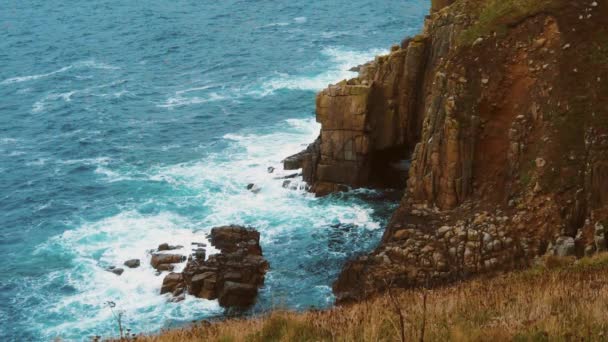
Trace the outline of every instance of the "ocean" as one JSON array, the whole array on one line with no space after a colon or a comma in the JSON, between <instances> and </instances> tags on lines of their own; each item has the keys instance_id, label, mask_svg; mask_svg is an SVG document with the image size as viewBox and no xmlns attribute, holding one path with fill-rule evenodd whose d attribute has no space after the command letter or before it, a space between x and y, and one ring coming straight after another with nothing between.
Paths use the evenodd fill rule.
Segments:
<instances>
[{"instance_id":1,"label":"ocean","mask_svg":"<svg viewBox=\"0 0 608 342\"><path fill-rule=\"evenodd\" d=\"M261 232L261 246L271 266L256 305L245 314L255 314L278 308L297 310L329 307L333 302L331 287L346 259L372 249L379 242L383 227L399 201L399 194L362 189L318 199L306 192L300 178L293 179L293 189L283 188L282 159L303 149L318 136L319 126L314 119L316 92L337 81L356 76L349 69L388 51L390 46L419 31L430 5L428 0L321 0L307 3L273 0L184 1L117 1L3 0L0 4L0 250L0 341L86 340L95 335L116 336L118 331L108 300L116 303L115 312L122 312L123 324L135 334L183 325L195 320L221 318L225 313L216 302L190 297L176 304L158 294L164 275L156 275L149 263L149 252L162 242L183 245L186 254L192 241L203 241L211 227L230 224L250 225ZM142 259L142 266L118 276L105 270L133 258ZM262 188L258 194L245 189L250 182Z\"/></svg>"}]
</instances>

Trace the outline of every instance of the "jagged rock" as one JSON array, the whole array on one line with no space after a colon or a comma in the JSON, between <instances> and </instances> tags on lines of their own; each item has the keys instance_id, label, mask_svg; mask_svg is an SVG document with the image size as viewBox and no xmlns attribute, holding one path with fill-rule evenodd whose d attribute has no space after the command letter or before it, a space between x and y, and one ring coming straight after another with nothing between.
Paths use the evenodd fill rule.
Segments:
<instances>
[{"instance_id":1,"label":"jagged rock","mask_svg":"<svg viewBox=\"0 0 608 342\"><path fill-rule=\"evenodd\" d=\"M172 270L172 265L170 264L179 263L185 261L186 257L182 255L176 254L153 253L150 262L152 267L158 270Z\"/></svg>"},{"instance_id":2,"label":"jagged rock","mask_svg":"<svg viewBox=\"0 0 608 342\"><path fill-rule=\"evenodd\" d=\"M183 277L181 273L176 273L172 272L165 276L163 280L162 286L160 292L162 294L169 293L173 293L178 287L182 285L183 281Z\"/></svg>"},{"instance_id":3,"label":"jagged rock","mask_svg":"<svg viewBox=\"0 0 608 342\"><path fill-rule=\"evenodd\" d=\"M299 153L288 157L283 160L284 170L296 170L302 168L302 163L306 156L306 152L301 152Z\"/></svg>"},{"instance_id":4,"label":"jagged rock","mask_svg":"<svg viewBox=\"0 0 608 342\"><path fill-rule=\"evenodd\" d=\"M210 255L207 259L198 257L190 257L182 273L172 273L165 277L161 293L168 293L181 294L184 290L195 296L211 300L219 298L220 305L227 307L236 306L248 306L254 303L259 287L263 284L265 273L268 267L267 261L263 258L261 248L259 244L259 233L255 230L238 226L226 226L212 229L209 236L211 244L220 250L219 254Z\"/></svg>"},{"instance_id":5,"label":"jagged rock","mask_svg":"<svg viewBox=\"0 0 608 342\"><path fill-rule=\"evenodd\" d=\"M194 249L192 254L195 258L204 260L206 256L206 250L203 248L196 248Z\"/></svg>"},{"instance_id":6,"label":"jagged rock","mask_svg":"<svg viewBox=\"0 0 608 342\"><path fill-rule=\"evenodd\" d=\"M226 281L223 286L218 297L220 305L224 307L245 307L249 306L253 304L258 291L257 286L249 284L233 282L234 281Z\"/></svg>"},{"instance_id":7,"label":"jagged rock","mask_svg":"<svg viewBox=\"0 0 608 342\"><path fill-rule=\"evenodd\" d=\"M130 268L136 268L140 266L140 260L138 259L131 259L124 262L124 265Z\"/></svg>"},{"instance_id":8,"label":"jagged rock","mask_svg":"<svg viewBox=\"0 0 608 342\"><path fill-rule=\"evenodd\" d=\"M516 20L500 17L494 24L505 28L500 35L481 28L477 2L434 0L421 35L403 40L400 47L362 67L357 78L332 85L317 94L317 120L321 125L321 133L313 148L299 159L305 180L317 195L338 191L341 187L380 186L374 183L387 177L382 172L397 160L409 160L411 164L407 176L407 192L393 216L380 245L367 257L348 262L334 286L337 302L363 298L381 291L390 283L401 287L440 284L480 273L523 267L540 254L575 255L590 254L596 249L606 249L606 231L594 232L593 222L608 222L608 131L605 99L598 96L605 81L599 64L590 63L580 51L597 44L595 32L606 25L596 14L582 23L575 19L582 7L562 7L521 16ZM480 209L489 211L484 220L473 217ZM548 236L560 237L547 249ZM572 84L593 84L596 88L573 87ZM438 231L442 226L451 226L452 230Z\"/></svg>"}]
</instances>

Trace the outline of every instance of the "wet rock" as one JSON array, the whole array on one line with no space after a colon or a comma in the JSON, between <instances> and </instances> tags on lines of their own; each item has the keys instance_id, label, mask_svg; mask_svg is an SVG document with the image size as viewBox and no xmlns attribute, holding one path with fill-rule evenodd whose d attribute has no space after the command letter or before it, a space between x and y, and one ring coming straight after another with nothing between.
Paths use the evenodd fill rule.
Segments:
<instances>
[{"instance_id":1,"label":"wet rock","mask_svg":"<svg viewBox=\"0 0 608 342\"><path fill-rule=\"evenodd\" d=\"M284 182L283 180L282 187L285 188L289 188L289 187L291 183L291 181L289 180L285 180Z\"/></svg>"},{"instance_id":2,"label":"wet rock","mask_svg":"<svg viewBox=\"0 0 608 342\"><path fill-rule=\"evenodd\" d=\"M273 173L275 170L275 168L271 166L267 168L267 172L269 173Z\"/></svg>"},{"instance_id":3,"label":"wet rock","mask_svg":"<svg viewBox=\"0 0 608 342\"><path fill-rule=\"evenodd\" d=\"M303 162L307 155L306 151L304 151L288 157L283 160L284 171L285 170L296 170L302 168Z\"/></svg>"},{"instance_id":4,"label":"wet rock","mask_svg":"<svg viewBox=\"0 0 608 342\"><path fill-rule=\"evenodd\" d=\"M225 253L235 252L242 247L251 245L252 250L248 252L252 254L261 255L261 249L259 246L260 233L252 229L249 229L238 226L225 226L211 229L210 240L211 244Z\"/></svg>"},{"instance_id":5,"label":"wet rock","mask_svg":"<svg viewBox=\"0 0 608 342\"><path fill-rule=\"evenodd\" d=\"M262 255L262 251L259 242L260 234L253 229L237 226L226 226L212 229L209 236L211 244L222 252L218 254L210 255L207 259L196 256L189 258L183 273L171 273L165 278L161 292L168 293L181 294L180 288L195 296L211 300L218 299L220 304L225 307L245 307L254 303L257 295L258 289L263 283L268 264Z\"/></svg>"},{"instance_id":6,"label":"wet rock","mask_svg":"<svg viewBox=\"0 0 608 342\"><path fill-rule=\"evenodd\" d=\"M124 262L124 265L130 268L136 268L140 266L140 260L138 259L131 259Z\"/></svg>"},{"instance_id":7,"label":"wet rock","mask_svg":"<svg viewBox=\"0 0 608 342\"><path fill-rule=\"evenodd\" d=\"M167 243L163 243L158 246L157 251L163 251L174 250L183 248L183 246L179 245L174 246Z\"/></svg>"},{"instance_id":8,"label":"wet rock","mask_svg":"<svg viewBox=\"0 0 608 342\"><path fill-rule=\"evenodd\" d=\"M258 193L262 190L258 186L253 183L249 183L246 188L253 193Z\"/></svg>"},{"instance_id":9,"label":"wet rock","mask_svg":"<svg viewBox=\"0 0 608 342\"><path fill-rule=\"evenodd\" d=\"M192 254L195 258L199 259L203 259L204 260L206 256L206 252L204 248L195 248L197 249L193 249L193 253Z\"/></svg>"},{"instance_id":10,"label":"wet rock","mask_svg":"<svg viewBox=\"0 0 608 342\"><path fill-rule=\"evenodd\" d=\"M157 271L173 271L174 269L174 265L172 264L160 264L156 267Z\"/></svg>"},{"instance_id":11,"label":"wet rock","mask_svg":"<svg viewBox=\"0 0 608 342\"><path fill-rule=\"evenodd\" d=\"M124 272L124 269L122 268L118 268L114 266L111 266L106 269L106 270L119 276Z\"/></svg>"},{"instance_id":12,"label":"wet rock","mask_svg":"<svg viewBox=\"0 0 608 342\"><path fill-rule=\"evenodd\" d=\"M162 294L169 293L173 293L179 286L183 284L183 277L181 273L176 273L172 272L165 276L163 280L162 286L160 292Z\"/></svg>"},{"instance_id":13,"label":"wet rock","mask_svg":"<svg viewBox=\"0 0 608 342\"><path fill-rule=\"evenodd\" d=\"M256 286L251 284L239 283L230 281L226 281L224 284L222 289L218 298L221 306L226 307L245 307L249 306L253 304L257 295L258 290Z\"/></svg>"},{"instance_id":14,"label":"wet rock","mask_svg":"<svg viewBox=\"0 0 608 342\"><path fill-rule=\"evenodd\" d=\"M176 254L170 254L156 253L152 255L151 262L152 267L158 270L169 270L169 267L173 267L169 264L179 263L185 261L186 257L182 255Z\"/></svg>"},{"instance_id":15,"label":"wet rock","mask_svg":"<svg viewBox=\"0 0 608 342\"><path fill-rule=\"evenodd\" d=\"M285 176L275 178L277 179L292 179L302 175L301 173L294 173L292 174L287 175Z\"/></svg>"}]
</instances>

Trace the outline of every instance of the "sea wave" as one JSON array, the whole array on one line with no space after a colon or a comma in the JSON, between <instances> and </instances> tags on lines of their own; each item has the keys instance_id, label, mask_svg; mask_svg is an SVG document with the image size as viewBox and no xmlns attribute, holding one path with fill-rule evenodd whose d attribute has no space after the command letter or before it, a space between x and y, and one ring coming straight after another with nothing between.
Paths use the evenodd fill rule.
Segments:
<instances>
[{"instance_id":1,"label":"sea wave","mask_svg":"<svg viewBox=\"0 0 608 342\"><path fill-rule=\"evenodd\" d=\"M110 94L103 93L99 94L95 94L93 91L100 89L112 87L123 84L127 82L126 80L119 80L108 83L89 87L83 89L73 90L61 93L50 93L46 95L32 105L32 113L39 113L45 110L47 103L58 100L62 100L65 102L71 102L74 95L79 95L79 94L96 96L99 97L108 97L119 98L123 96L124 94L128 94L129 92L125 90L121 90L117 92Z\"/></svg>"},{"instance_id":2,"label":"sea wave","mask_svg":"<svg viewBox=\"0 0 608 342\"><path fill-rule=\"evenodd\" d=\"M340 47L327 47L321 51L321 58L328 66L323 68L324 71L310 75L294 75L286 73L275 72L270 76L263 77L251 84L228 87L222 87L210 85L192 87L173 92L165 102L157 104L157 107L171 109L184 106L220 101L237 101L245 97L251 97L258 98L272 95L279 90L294 90L317 91L321 90L329 85L344 79L353 78L358 74L349 70L354 67L374 59L376 55L387 53L381 49L374 49L363 51L353 50ZM189 93L202 92L204 95L188 96Z\"/></svg>"},{"instance_id":3,"label":"sea wave","mask_svg":"<svg viewBox=\"0 0 608 342\"><path fill-rule=\"evenodd\" d=\"M85 61L78 62L47 73L14 77L3 80L0 84L5 85L30 81L48 77L53 75L62 73L71 70L71 69L84 68L115 70L120 68L112 65L97 61L93 60L87 60Z\"/></svg>"},{"instance_id":4,"label":"sea wave","mask_svg":"<svg viewBox=\"0 0 608 342\"><path fill-rule=\"evenodd\" d=\"M269 95L280 89L319 91L331 84L344 79L348 79L357 76L355 72L349 71L353 67L365 63L374 59L376 55L386 53L386 50L378 49L373 49L365 51L360 51L348 49L341 47L329 47L322 50L323 55L329 58L331 66L321 73L310 75L292 75L284 73L276 73L274 77L264 82L259 95Z\"/></svg>"},{"instance_id":5,"label":"sea wave","mask_svg":"<svg viewBox=\"0 0 608 342\"><path fill-rule=\"evenodd\" d=\"M157 294L165 274L157 275L150 263L150 255L148 251L163 243L184 246L179 252L188 255L191 251L191 242L199 242L208 243L203 234L196 233L201 227L186 218L170 213L160 213L156 215L144 215L134 211L125 211L115 216L96 222L83 224L75 229L66 232L37 248L35 255L42 256L55 253L59 250L68 255L72 256L75 267L66 270L65 281L76 290L73 294L64 296L58 301L48 301L46 310L63 316L63 324L47 328L44 332L47 337L61 336L68 339L94 335L100 332L107 334L114 329L112 313L105 303L110 300L117 304L115 310L122 312L125 318L124 324L128 327L130 320L137 319L140 331L155 331L171 320L184 320L184 317L195 317L201 313L214 314L221 312L218 303L187 296L185 303L176 304L169 301L167 297ZM141 259L141 266L133 269L122 266L123 262L135 258ZM120 277L104 269L109 266L124 267L124 272ZM43 283L53 283L53 278L60 275L51 273ZM176 266L178 273L184 266L184 262ZM208 247L208 255L218 251Z\"/></svg>"}]
</instances>

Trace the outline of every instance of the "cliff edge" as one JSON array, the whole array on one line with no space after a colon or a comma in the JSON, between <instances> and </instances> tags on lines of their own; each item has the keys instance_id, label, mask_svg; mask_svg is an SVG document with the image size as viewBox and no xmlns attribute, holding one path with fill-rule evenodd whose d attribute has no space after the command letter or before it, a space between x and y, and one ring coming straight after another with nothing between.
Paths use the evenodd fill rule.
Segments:
<instances>
[{"instance_id":1,"label":"cliff edge","mask_svg":"<svg viewBox=\"0 0 608 342\"><path fill-rule=\"evenodd\" d=\"M593 1L544 0L534 2L518 0L434 0L422 34L407 38L390 52L361 67L359 77L330 86L317 95L317 120L322 125L320 137L303 152L286 160L286 168L302 168L304 177L316 194L322 195L352 187L406 187L406 193L387 227L381 243L370 255L362 256L348 263L333 288L339 302L363 299L392 286L404 287L437 284L482 273L489 273L528 266L539 256L547 254L582 256L605 250L608 225L608 21L608 5Z\"/></svg>"}]
</instances>

